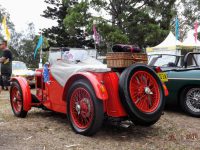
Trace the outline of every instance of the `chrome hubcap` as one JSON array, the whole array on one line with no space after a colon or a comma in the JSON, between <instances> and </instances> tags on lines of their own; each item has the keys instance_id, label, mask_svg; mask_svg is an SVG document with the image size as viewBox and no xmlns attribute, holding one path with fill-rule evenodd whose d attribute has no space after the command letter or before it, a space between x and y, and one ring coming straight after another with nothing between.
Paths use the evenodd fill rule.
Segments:
<instances>
[{"instance_id":1,"label":"chrome hubcap","mask_svg":"<svg viewBox=\"0 0 200 150\"><path fill-rule=\"evenodd\" d=\"M76 107L75 108L77 112L78 116L80 114L81 106L77 103L76 102Z\"/></svg>"},{"instance_id":2,"label":"chrome hubcap","mask_svg":"<svg viewBox=\"0 0 200 150\"><path fill-rule=\"evenodd\" d=\"M15 96L13 99L13 102L16 102L17 100Z\"/></svg>"},{"instance_id":3,"label":"chrome hubcap","mask_svg":"<svg viewBox=\"0 0 200 150\"><path fill-rule=\"evenodd\" d=\"M75 108L77 112L78 115L82 114L84 116L88 117L90 114L91 107L90 104L89 99L85 98L83 98L80 102L76 102L76 104Z\"/></svg>"},{"instance_id":4,"label":"chrome hubcap","mask_svg":"<svg viewBox=\"0 0 200 150\"><path fill-rule=\"evenodd\" d=\"M146 94L150 95L154 94L153 93L149 87L145 87L145 89L144 89Z\"/></svg>"}]
</instances>

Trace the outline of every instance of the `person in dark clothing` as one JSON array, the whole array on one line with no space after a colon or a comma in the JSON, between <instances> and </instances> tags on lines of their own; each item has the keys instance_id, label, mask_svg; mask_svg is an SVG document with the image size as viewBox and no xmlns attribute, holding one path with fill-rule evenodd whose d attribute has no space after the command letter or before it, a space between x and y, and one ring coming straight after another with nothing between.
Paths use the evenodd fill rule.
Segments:
<instances>
[{"instance_id":1,"label":"person in dark clothing","mask_svg":"<svg viewBox=\"0 0 200 150\"><path fill-rule=\"evenodd\" d=\"M10 50L8 49L7 45L7 41L3 40L5 41L0 41L0 49L2 52L2 57L0 58L1 68L0 83L0 94L2 90L2 87L8 87L9 89L10 85L10 79L12 72L12 54Z\"/></svg>"}]
</instances>

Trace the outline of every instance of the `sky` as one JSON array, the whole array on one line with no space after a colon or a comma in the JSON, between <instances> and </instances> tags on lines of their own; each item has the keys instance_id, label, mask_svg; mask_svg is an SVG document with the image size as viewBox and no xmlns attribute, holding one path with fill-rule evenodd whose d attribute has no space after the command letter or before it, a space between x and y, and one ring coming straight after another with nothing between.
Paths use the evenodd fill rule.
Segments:
<instances>
[{"instance_id":1,"label":"sky","mask_svg":"<svg viewBox=\"0 0 200 150\"><path fill-rule=\"evenodd\" d=\"M27 28L27 24L33 22L35 26L36 32L36 34L38 34L40 30L40 29L45 28L51 27L52 25L56 25L56 22L52 20L44 18L41 16L40 15L44 13L42 12L46 9L47 5L44 1L45 0L0 0L0 4L3 8L7 9L6 10L10 15L11 21L14 23L16 31L20 32L21 31Z\"/></svg>"}]
</instances>

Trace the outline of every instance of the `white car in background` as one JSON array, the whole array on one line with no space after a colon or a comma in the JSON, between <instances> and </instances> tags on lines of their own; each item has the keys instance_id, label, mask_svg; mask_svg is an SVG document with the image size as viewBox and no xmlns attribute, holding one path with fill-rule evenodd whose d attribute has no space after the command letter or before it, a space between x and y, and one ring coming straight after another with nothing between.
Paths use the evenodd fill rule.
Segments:
<instances>
[{"instance_id":1,"label":"white car in background","mask_svg":"<svg viewBox=\"0 0 200 150\"><path fill-rule=\"evenodd\" d=\"M29 70L24 62L20 61L12 61L12 76L21 76L26 78L30 86L33 86L35 83L35 79L34 74L35 76L35 71L31 70Z\"/></svg>"}]
</instances>

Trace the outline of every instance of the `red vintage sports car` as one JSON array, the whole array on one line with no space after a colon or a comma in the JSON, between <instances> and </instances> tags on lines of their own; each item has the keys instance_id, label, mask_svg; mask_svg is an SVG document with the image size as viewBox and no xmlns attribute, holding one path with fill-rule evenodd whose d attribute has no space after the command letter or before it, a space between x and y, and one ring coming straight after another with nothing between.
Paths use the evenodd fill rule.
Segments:
<instances>
[{"instance_id":1,"label":"red vintage sports car","mask_svg":"<svg viewBox=\"0 0 200 150\"><path fill-rule=\"evenodd\" d=\"M67 49L60 48L59 50L51 49L49 55L49 64L45 64L43 68L37 69L35 74L36 84L36 95L32 94L26 79L22 77L14 77L11 82L10 99L11 105L15 116L23 118L27 116L27 112L31 110L32 107L44 108L44 107L50 110L66 114L73 130L77 133L88 136L96 133L100 128L105 118L115 118L123 120L125 119L130 120L136 125L150 126L158 121L162 113L165 103L165 97L168 92L165 86L161 81L154 70L147 66L142 64L134 64L122 71L115 71L93 58L86 55L86 51L78 49Z\"/></svg>"}]
</instances>

